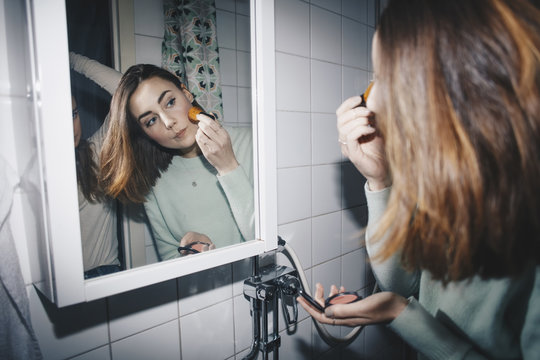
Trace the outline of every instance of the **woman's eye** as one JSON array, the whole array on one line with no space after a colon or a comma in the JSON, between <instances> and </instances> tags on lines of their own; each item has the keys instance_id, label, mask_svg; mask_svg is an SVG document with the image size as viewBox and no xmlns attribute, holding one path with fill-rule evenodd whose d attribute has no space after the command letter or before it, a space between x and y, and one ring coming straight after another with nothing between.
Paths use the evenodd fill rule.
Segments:
<instances>
[{"instance_id":1,"label":"woman's eye","mask_svg":"<svg viewBox=\"0 0 540 360\"><path fill-rule=\"evenodd\" d=\"M171 107L174 106L176 100L175 98L171 98L167 103L166 105L167 107Z\"/></svg>"},{"instance_id":2,"label":"woman's eye","mask_svg":"<svg viewBox=\"0 0 540 360\"><path fill-rule=\"evenodd\" d=\"M156 119L157 118L153 117L149 119L145 122L145 126L148 127L152 126L156 121Z\"/></svg>"}]
</instances>

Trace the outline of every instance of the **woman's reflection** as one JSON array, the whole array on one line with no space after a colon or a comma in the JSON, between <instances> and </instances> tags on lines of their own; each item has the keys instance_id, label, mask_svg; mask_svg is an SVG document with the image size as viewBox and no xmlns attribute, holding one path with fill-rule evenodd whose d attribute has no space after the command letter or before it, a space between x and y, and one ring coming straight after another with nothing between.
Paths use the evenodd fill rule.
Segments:
<instances>
[{"instance_id":1,"label":"woman's reflection","mask_svg":"<svg viewBox=\"0 0 540 360\"><path fill-rule=\"evenodd\" d=\"M121 270L118 252L116 210L116 202L105 195L99 185L98 178L97 153L103 140L103 131L99 130L87 140L81 138L81 122L77 106L76 99L72 96L72 109L78 190L79 208L81 223L81 234L83 255L84 273L85 279L116 272Z\"/></svg>"},{"instance_id":2,"label":"woman's reflection","mask_svg":"<svg viewBox=\"0 0 540 360\"><path fill-rule=\"evenodd\" d=\"M135 65L128 69L121 79L111 103L110 124L101 153L101 175L106 193L123 201L144 203L161 260L230 245L254 238L253 154L251 128L224 127L210 117L199 114L195 123L188 119L188 111L196 103L193 96L174 74L153 65Z\"/></svg>"}]
</instances>

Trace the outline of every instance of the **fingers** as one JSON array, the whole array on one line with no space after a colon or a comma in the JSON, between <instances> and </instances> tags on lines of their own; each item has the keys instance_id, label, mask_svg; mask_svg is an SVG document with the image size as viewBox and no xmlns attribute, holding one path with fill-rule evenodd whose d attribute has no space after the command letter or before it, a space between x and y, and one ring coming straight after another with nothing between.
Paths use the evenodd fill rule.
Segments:
<instances>
[{"instance_id":1,"label":"fingers","mask_svg":"<svg viewBox=\"0 0 540 360\"><path fill-rule=\"evenodd\" d=\"M216 141L221 138L226 137L228 134L218 122L205 115L199 114L196 119L200 119L198 125L200 130L210 139Z\"/></svg>"},{"instance_id":2,"label":"fingers","mask_svg":"<svg viewBox=\"0 0 540 360\"><path fill-rule=\"evenodd\" d=\"M361 104L362 100L361 96L354 96L347 99L340 105L336 111L336 115L339 117L345 112Z\"/></svg>"}]
</instances>

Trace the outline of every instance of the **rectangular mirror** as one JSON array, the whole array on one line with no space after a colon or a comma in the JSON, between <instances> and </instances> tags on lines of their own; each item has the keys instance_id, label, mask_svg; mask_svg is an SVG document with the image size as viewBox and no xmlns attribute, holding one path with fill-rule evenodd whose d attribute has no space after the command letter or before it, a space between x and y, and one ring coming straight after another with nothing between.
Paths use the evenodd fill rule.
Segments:
<instances>
[{"instance_id":1,"label":"rectangular mirror","mask_svg":"<svg viewBox=\"0 0 540 360\"><path fill-rule=\"evenodd\" d=\"M222 94L223 104L211 109L222 109L218 119L232 139L238 129L248 127L253 135L248 156L237 153L236 158L254 158L242 166L250 169L249 177L253 184L254 229L249 237L240 231L236 236L224 236L223 240L218 239L222 233L213 221L207 228L198 215L199 227L184 225L185 230L200 233L208 231L208 238L213 239L215 249L187 256L170 256L158 242L166 243L161 227L174 228L178 214L163 214L161 224L156 225L156 215L161 209L158 195L153 208L145 206L149 221L140 221L135 215L144 205L117 205L121 212L117 242L110 248L121 249L115 255L121 271L84 280L90 258L96 258L97 254L89 255L96 246L86 249L81 235L99 233L88 220L88 216L79 215L81 200L76 172L81 159L74 159L74 133L79 125L72 120L80 116L82 139L92 141L91 136L100 129L109 109L110 95L98 86L86 83L88 76L84 71L70 71L70 51L87 56L78 60L92 59L124 73L133 63L155 63L162 58L161 46L154 46L158 54L148 51L153 45L140 44L152 39L138 35L147 24L140 25L141 21L156 22L151 13L136 11L145 1L120 0L91 3L89 8L81 8L86 2L78 0L31 1L30 31L33 72L35 114L39 136L43 202L45 217L46 241L39 250L38 281L35 286L59 307L96 299L254 256L277 247L276 206L274 33L273 2L258 0L221 2L216 12L217 44L214 48L220 59L204 66L219 65L221 76L218 85L222 88L213 94ZM197 93L197 88L208 88L208 78L200 78L194 82L186 78L190 91L205 109L213 104L205 93ZM186 181L194 188L204 186L187 171ZM195 30L195 40L208 43L207 34ZM172 238L180 244L180 234L171 229ZM197 210L204 213L219 207L213 203L208 210ZM78 105L72 108L71 94ZM198 8L197 2L191 2L193 8ZM103 20L100 26L93 19ZM137 46L146 51L137 53ZM145 5L160 3L147 1ZM196 15L189 20L197 22ZM178 165L172 160L170 167ZM190 208L205 204L193 204ZM234 34L224 32L233 30Z\"/></svg>"}]
</instances>

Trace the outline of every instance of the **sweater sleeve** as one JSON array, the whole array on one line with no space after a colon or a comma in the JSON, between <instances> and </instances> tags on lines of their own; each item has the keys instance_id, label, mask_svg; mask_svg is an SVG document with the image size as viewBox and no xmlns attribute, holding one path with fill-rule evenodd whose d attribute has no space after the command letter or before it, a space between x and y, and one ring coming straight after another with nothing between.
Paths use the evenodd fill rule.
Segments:
<instances>
[{"instance_id":1,"label":"sweater sleeve","mask_svg":"<svg viewBox=\"0 0 540 360\"><path fill-rule=\"evenodd\" d=\"M152 235L161 261L180 257L178 250L179 243L181 239L176 239L164 220L163 219L162 211L153 191L151 191L147 196L147 200L144 204L145 209L150 225L151 225Z\"/></svg>"},{"instance_id":2,"label":"sweater sleeve","mask_svg":"<svg viewBox=\"0 0 540 360\"><path fill-rule=\"evenodd\" d=\"M521 339L522 356L524 360L533 359L537 359L540 353L540 266L536 266L534 286L528 303L526 316L520 339Z\"/></svg>"},{"instance_id":3,"label":"sweater sleeve","mask_svg":"<svg viewBox=\"0 0 540 360\"><path fill-rule=\"evenodd\" d=\"M254 201L253 186L250 182L245 170L241 164L233 171L223 176L217 176L220 184L225 193L236 223L245 241L255 239L254 222Z\"/></svg>"},{"instance_id":4,"label":"sweater sleeve","mask_svg":"<svg viewBox=\"0 0 540 360\"><path fill-rule=\"evenodd\" d=\"M408 306L388 326L414 348L430 359L438 360L477 359L486 359L488 358L474 350L471 343L458 337L427 311L422 306L414 297L410 297Z\"/></svg>"},{"instance_id":5,"label":"sweater sleeve","mask_svg":"<svg viewBox=\"0 0 540 360\"><path fill-rule=\"evenodd\" d=\"M236 223L245 241L255 239L254 190L253 179L254 175L253 158L253 135L251 129L247 128L229 128L235 154L240 165L233 171L223 176L217 176L218 180L227 198Z\"/></svg>"},{"instance_id":6,"label":"sweater sleeve","mask_svg":"<svg viewBox=\"0 0 540 360\"><path fill-rule=\"evenodd\" d=\"M417 294L419 286L420 276L420 271L412 273L406 271L401 265L401 253L396 253L384 261L377 260L373 260L371 264L374 274L381 289L394 292L406 297ZM391 188L387 188L379 191L371 191L366 181L365 190L368 207L368 223L366 235L366 248L370 258L375 257L384 246L387 240L386 238L382 238L377 241L372 241L371 236L376 230L379 222L386 209L386 206L391 192Z\"/></svg>"},{"instance_id":7,"label":"sweater sleeve","mask_svg":"<svg viewBox=\"0 0 540 360\"><path fill-rule=\"evenodd\" d=\"M114 94L122 76L122 74L114 69L102 64L97 61L88 58L82 55L71 52L69 54L70 65L72 69L93 81L112 95Z\"/></svg>"}]
</instances>

